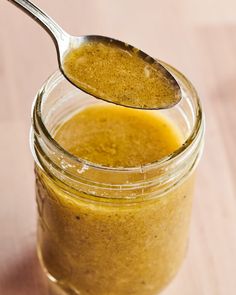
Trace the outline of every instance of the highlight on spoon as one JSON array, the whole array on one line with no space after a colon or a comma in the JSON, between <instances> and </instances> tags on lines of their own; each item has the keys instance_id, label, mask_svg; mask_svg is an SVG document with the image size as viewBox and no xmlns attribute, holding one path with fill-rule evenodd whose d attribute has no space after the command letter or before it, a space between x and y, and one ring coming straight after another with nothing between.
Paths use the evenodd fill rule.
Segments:
<instances>
[{"instance_id":1,"label":"highlight on spoon","mask_svg":"<svg viewBox=\"0 0 236 295\"><path fill-rule=\"evenodd\" d=\"M87 36L83 37L78 37L78 43L74 43L70 49L66 52L61 62L61 69L66 78L76 86L82 90L100 99L110 102L128 107L147 109L163 109L172 107L180 101L181 97L181 90L175 78L157 61L140 50L126 43L110 38L102 36Z\"/></svg>"}]
</instances>

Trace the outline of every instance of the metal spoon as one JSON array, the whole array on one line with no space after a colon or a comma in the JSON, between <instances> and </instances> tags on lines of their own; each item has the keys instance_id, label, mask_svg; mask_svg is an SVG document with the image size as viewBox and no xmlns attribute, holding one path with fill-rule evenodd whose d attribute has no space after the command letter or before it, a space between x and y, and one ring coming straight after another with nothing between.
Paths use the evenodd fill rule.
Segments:
<instances>
[{"instance_id":1,"label":"metal spoon","mask_svg":"<svg viewBox=\"0 0 236 295\"><path fill-rule=\"evenodd\" d=\"M53 40L56 47L59 67L64 76L73 84L77 87L86 92L100 99L118 104L125 106L136 108L149 109L163 109L171 107L179 102L182 97L180 88L176 80L157 60L151 57L142 51L124 42L111 38L97 35L81 36L78 37L72 36L67 33L51 18L41 10L37 6L31 2L27 0L7 0L12 3L18 7L41 25L49 34ZM112 101L112 98L108 99L90 92L86 89L84 89L77 84L73 83L69 77L65 73L63 65L64 58L69 51L73 49L77 48L89 42L100 42L104 44L111 44L127 51L135 52L149 65L156 68L164 78L170 82L171 89L173 89L172 93L174 98L173 103L163 106L149 105L147 101L144 106L136 105L131 105L120 102Z\"/></svg>"}]
</instances>

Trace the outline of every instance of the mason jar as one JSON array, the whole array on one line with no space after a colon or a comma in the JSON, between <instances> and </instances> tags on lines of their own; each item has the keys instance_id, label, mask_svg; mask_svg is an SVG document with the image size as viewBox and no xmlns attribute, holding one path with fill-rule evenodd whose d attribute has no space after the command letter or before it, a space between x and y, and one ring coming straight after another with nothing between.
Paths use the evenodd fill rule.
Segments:
<instances>
[{"instance_id":1,"label":"mason jar","mask_svg":"<svg viewBox=\"0 0 236 295\"><path fill-rule=\"evenodd\" d=\"M51 285L64 294L97 295L147 295L158 294L174 277L186 253L190 220L195 172L202 151L204 128L203 115L198 96L189 80L174 68L162 62L179 83L183 99L173 108L155 111L169 119L181 133L182 146L170 155L151 164L129 168L115 168L103 166L72 155L65 150L55 141L54 136L58 127L75 113L92 105L104 105L108 104L79 90L72 85L58 72L54 73L45 83L37 95L32 109L31 145L35 163L36 195L38 214L38 233L37 246L39 259Z\"/></svg>"}]
</instances>

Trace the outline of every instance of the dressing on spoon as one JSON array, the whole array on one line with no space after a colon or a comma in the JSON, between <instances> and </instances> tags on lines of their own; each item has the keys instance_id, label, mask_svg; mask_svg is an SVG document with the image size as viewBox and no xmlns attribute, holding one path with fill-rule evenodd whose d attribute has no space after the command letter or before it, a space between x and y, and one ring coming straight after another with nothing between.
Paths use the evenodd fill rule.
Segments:
<instances>
[{"instance_id":1,"label":"dressing on spoon","mask_svg":"<svg viewBox=\"0 0 236 295\"><path fill-rule=\"evenodd\" d=\"M81 36L77 37L71 36L64 31L57 23L31 2L27 0L8 0L24 11L41 25L51 36L56 46L58 56L59 66L65 77L76 86L82 90L98 98L121 105L129 107L147 109L160 109L172 107L180 101L181 97L180 87L174 77L156 60L140 50L124 42L107 37L101 36Z\"/></svg>"},{"instance_id":2,"label":"dressing on spoon","mask_svg":"<svg viewBox=\"0 0 236 295\"><path fill-rule=\"evenodd\" d=\"M172 76L155 62L153 64L148 62L140 56L139 50L130 49L128 45L126 48L121 48L112 42L108 43L98 42L94 41L83 44L78 48L70 51L65 57L63 63L63 70L68 79L73 82L76 86L89 93L95 96L114 103L130 107L155 109L156 108L167 108L174 105L178 102L180 95L176 86L176 83Z\"/></svg>"}]
</instances>

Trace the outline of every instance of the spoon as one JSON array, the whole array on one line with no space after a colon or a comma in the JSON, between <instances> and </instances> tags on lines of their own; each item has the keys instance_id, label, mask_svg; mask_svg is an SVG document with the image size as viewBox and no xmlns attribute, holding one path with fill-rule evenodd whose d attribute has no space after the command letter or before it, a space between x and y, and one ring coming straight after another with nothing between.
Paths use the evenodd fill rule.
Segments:
<instances>
[{"instance_id":1,"label":"spoon","mask_svg":"<svg viewBox=\"0 0 236 295\"><path fill-rule=\"evenodd\" d=\"M176 80L162 64L142 51L124 42L111 38L103 36L95 35L80 36L78 37L72 36L67 33L51 18L34 4L27 0L7 0L19 8L40 24L49 34L53 40L56 47L59 67L64 77L77 87L97 98L120 105L134 108L151 109L164 109L172 107L180 101L182 97L180 88ZM77 50L93 43L102 44L108 47L116 48L121 51L129 53L131 57L135 55L142 61L145 66L146 71L146 66L150 67L157 77L161 77L161 85L164 87L158 95L159 95L157 102L150 99L147 99L143 104L142 95L137 99L134 97L129 97L125 93L125 99L115 99L110 97L113 95L107 96L105 92L106 88L101 91L92 91L93 87L89 85L86 87L74 79L67 73L64 65L65 57L75 49ZM118 79L114 85L120 85ZM137 85L142 87L143 83L136 83ZM132 88L127 84L125 88ZM164 97L168 95L168 100ZM140 78L143 73L140 72ZM151 90L152 87L146 88ZM124 80L129 81L129 78ZM145 81L148 81L147 77ZM108 78L109 81L110 76Z\"/></svg>"}]
</instances>

